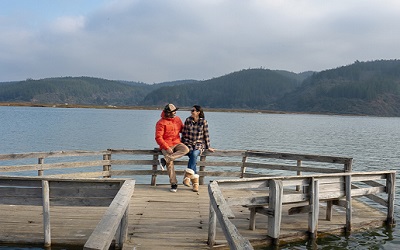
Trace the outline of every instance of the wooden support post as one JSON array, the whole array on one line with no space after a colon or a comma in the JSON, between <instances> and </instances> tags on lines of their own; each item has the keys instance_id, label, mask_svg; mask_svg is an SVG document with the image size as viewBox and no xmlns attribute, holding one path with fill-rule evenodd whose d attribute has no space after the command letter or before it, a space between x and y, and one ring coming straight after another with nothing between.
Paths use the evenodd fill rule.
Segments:
<instances>
[{"instance_id":1,"label":"wooden support post","mask_svg":"<svg viewBox=\"0 0 400 250\"><path fill-rule=\"evenodd\" d=\"M200 175L199 180L199 185L204 185L204 176L202 175ZM206 156L204 155L200 155L200 162L203 161L207 160L206 159ZM205 171L205 166L201 166L200 165L199 170L200 173Z\"/></svg>"},{"instance_id":2,"label":"wooden support post","mask_svg":"<svg viewBox=\"0 0 400 250\"><path fill-rule=\"evenodd\" d=\"M210 201L209 212L209 219L208 236L208 242L207 240L208 246L213 247L215 243L216 233L216 214L212 206L212 205Z\"/></svg>"},{"instance_id":3,"label":"wooden support post","mask_svg":"<svg viewBox=\"0 0 400 250\"><path fill-rule=\"evenodd\" d=\"M110 172L109 171L111 170L111 165L103 165L103 171L108 171L109 173L107 175L103 175L103 178L110 178L111 176ZM111 154L104 154L103 156L103 160L111 160Z\"/></svg>"},{"instance_id":4,"label":"wooden support post","mask_svg":"<svg viewBox=\"0 0 400 250\"><path fill-rule=\"evenodd\" d=\"M43 210L43 218L44 238L44 246L46 247L50 247L51 245L51 236L50 217L50 210L49 191L49 182L46 180L42 180L42 190Z\"/></svg>"},{"instance_id":5,"label":"wooden support post","mask_svg":"<svg viewBox=\"0 0 400 250\"><path fill-rule=\"evenodd\" d=\"M310 198L309 202L311 210L309 214L309 228L308 230L310 234L310 236L314 241L317 237L318 224L319 210L319 182L313 178L311 178L310 183Z\"/></svg>"},{"instance_id":6,"label":"wooden support post","mask_svg":"<svg viewBox=\"0 0 400 250\"><path fill-rule=\"evenodd\" d=\"M44 158L38 158L38 164L43 164L44 162ZM38 176L43 176L43 171L44 173L43 169L39 169L38 172Z\"/></svg>"},{"instance_id":7,"label":"wooden support post","mask_svg":"<svg viewBox=\"0 0 400 250\"><path fill-rule=\"evenodd\" d=\"M345 175L345 186L346 204L346 228L345 230L347 234L351 232L352 228L352 206L351 187L351 175L347 175L346 177Z\"/></svg>"},{"instance_id":8,"label":"wooden support post","mask_svg":"<svg viewBox=\"0 0 400 250\"><path fill-rule=\"evenodd\" d=\"M352 170L352 158L350 159L348 159L344 165L344 172L351 172Z\"/></svg>"},{"instance_id":9,"label":"wooden support post","mask_svg":"<svg viewBox=\"0 0 400 250\"><path fill-rule=\"evenodd\" d=\"M326 219L327 221L331 221L332 220L332 216L333 202L332 200L329 200L325 203L327 203L326 212Z\"/></svg>"},{"instance_id":10,"label":"wooden support post","mask_svg":"<svg viewBox=\"0 0 400 250\"><path fill-rule=\"evenodd\" d=\"M242 157L242 161L241 172L240 178L244 178L244 175L246 171L246 166L247 156L246 154Z\"/></svg>"},{"instance_id":11,"label":"wooden support post","mask_svg":"<svg viewBox=\"0 0 400 250\"><path fill-rule=\"evenodd\" d=\"M156 182L157 174L155 173L153 173L151 179L151 186L156 186ZM153 160L156 161L158 161L158 155L156 152L153 156ZM153 165L152 168L153 171L157 171L158 165ZM154 151L158 150L158 148L154 148Z\"/></svg>"},{"instance_id":12,"label":"wooden support post","mask_svg":"<svg viewBox=\"0 0 400 250\"><path fill-rule=\"evenodd\" d=\"M118 229L115 237L116 247L116 249L123 249L123 244L126 240L128 236L128 217L129 205L128 205L122 218Z\"/></svg>"},{"instance_id":13,"label":"wooden support post","mask_svg":"<svg viewBox=\"0 0 400 250\"><path fill-rule=\"evenodd\" d=\"M250 216L249 229L251 230L255 230L255 225L256 225L255 221L256 211L256 207L253 207L249 208L250 212Z\"/></svg>"},{"instance_id":14,"label":"wooden support post","mask_svg":"<svg viewBox=\"0 0 400 250\"><path fill-rule=\"evenodd\" d=\"M273 238L273 244L278 246L279 242L280 228L281 226L282 208L283 186L282 181L278 180L273 180L273 179L269 181L269 208L273 210L273 215L268 217L268 236L272 238Z\"/></svg>"},{"instance_id":15,"label":"wooden support post","mask_svg":"<svg viewBox=\"0 0 400 250\"><path fill-rule=\"evenodd\" d=\"M302 165L302 161L301 160L297 160L297 167L301 167ZM301 186L299 185L296 186L296 191L300 191L301 190ZM301 176L302 174L302 172L298 170L297 172L297 176Z\"/></svg>"},{"instance_id":16,"label":"wooden support post","mask_svg":"<svg viewBox=\"0 0 400 250\"><path fill-rule=\"evenodd\" d=\"M387 174L386 184L388 197L388 202L387 200L388 207L386 224L390 226L392 226L395 224L394 215L395 194L395 184L396 178L395 173L389 173L391 174Z\"/></svg>"}]
</instances>

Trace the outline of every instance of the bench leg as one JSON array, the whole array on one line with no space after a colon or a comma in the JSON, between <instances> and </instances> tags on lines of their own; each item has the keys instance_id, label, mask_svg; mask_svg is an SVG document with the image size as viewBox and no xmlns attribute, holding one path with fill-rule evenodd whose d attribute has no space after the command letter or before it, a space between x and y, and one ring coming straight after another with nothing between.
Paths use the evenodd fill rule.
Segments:
<instances>
[{"instance_id":1,"label":"bench leg","mask_svg":"<svg viewBox=\"0 0 400 250\"><path fill-rule=\"evenodd\" d=\"M328 200L327 202L326 213L326 219L327 221L331 221L332 217L332 210L333 202L332 200Z\"/></svg>"},{"instance_id":2,"label":"bench leg","mask_svg":"<svg viewBox=\"0 0 400 250\"><path fill-rule=\"evenodd\" d=\"M255 230L255 219L256 213L256 209L255 207L253 208L249 208L250 212L250 216L249 229L251 230Z\"/></svg>"}]
</instances>

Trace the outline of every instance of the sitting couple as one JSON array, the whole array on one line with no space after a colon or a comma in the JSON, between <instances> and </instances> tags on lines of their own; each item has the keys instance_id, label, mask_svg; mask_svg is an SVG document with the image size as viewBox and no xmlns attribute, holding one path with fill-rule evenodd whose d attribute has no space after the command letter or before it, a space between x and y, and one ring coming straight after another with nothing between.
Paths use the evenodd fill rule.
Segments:
<instances>
[{"instance_id":1,"label":"sitting couple","mask_svg":"<svg viewBox=\"0 0 400 250\"><path fill-rule=\"evenodd\" d=\"M196 169L197 157L206 149L212 152L216 151L210 147L210 143L208 127L208 123L205 119L203 110L199 105L194 105L191 110L191 116L187 117L184 124L183 124L181 119L176 115L177 108L172 104L167 104L161 114L161 118L156 124L155 139L165 157L160 159L160 161L162 168L166 166L170 180L171 187L170 192L177 192L177 180L173 161L185 155L189 156L188 165L184 175L183 185L190 187L192 183L194 193L199 191L199 176Z\"/></svg>"}]
</instances>

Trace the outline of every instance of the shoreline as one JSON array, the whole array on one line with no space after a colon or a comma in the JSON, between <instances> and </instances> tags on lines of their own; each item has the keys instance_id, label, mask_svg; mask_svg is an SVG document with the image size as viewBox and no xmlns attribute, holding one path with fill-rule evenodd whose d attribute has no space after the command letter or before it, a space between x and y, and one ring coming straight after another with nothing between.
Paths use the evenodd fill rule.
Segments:
<instances>
[{"instance_id":1,"label":"shoreline","mask_svg":"<svg viewBox=\"0 0 400 250\"><path fill-rule=\"evenodd\" d=\"M135 110L160 110L163 108L152 106L120 106L110 105L72 104L65 103L63 104L53 104L39 103L17 102L0 102L0 106L26 107L39 107L62 108L77 108L100 109L112 109ZM271 114L302 114L317 115L340 116L367 116L369 115L355 114L345 114L329 113L307 112L296 112L282 111L270 110L248 109L239 109L217 108L203 108L208 112L225 112L248 113ZM181 107L178 109L182 110L189 111L192 107ZM374 115L370 117L375 117Z\"/></svg>"}]
</instances>

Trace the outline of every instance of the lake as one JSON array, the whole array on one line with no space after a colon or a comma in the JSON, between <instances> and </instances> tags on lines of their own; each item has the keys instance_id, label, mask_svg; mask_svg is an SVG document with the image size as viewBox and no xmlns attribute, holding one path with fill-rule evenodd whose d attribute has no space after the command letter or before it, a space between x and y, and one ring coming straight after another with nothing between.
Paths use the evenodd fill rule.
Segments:
<instances>
[{"instance_id":1,"label":"lake","mask_svg":"<svg viewBox=\"0 0 400 250\"><path fill-rule=\"evenodd\" d=\"M223 150L245 149L307 154L314 154L353 157L353 171L400 170L400 118L296 114L239 113L233 112L209 112L205 111L206 118L209 124L211 143L212 147ZM0 107L1 120L0 133L1 137L0 154L15 153L70 150L104 150L108 148L121 149L152 149L157 146L154 139L155 124L160 117L161 110L80 109L70 108L12 107ZM383 228L357 234L353 233L348 237L331 237L318 240L318 249L400 249L400 230L395 227L392 231ZM292 244L279 249L316 249L306 242ZM396 188L395 219L400 222L399 204L400 189ZM191 112L179 110L176 114L184 120ZM400 182L399 173L397 173L397 188Z\"/></svg>"}]
</instances>

